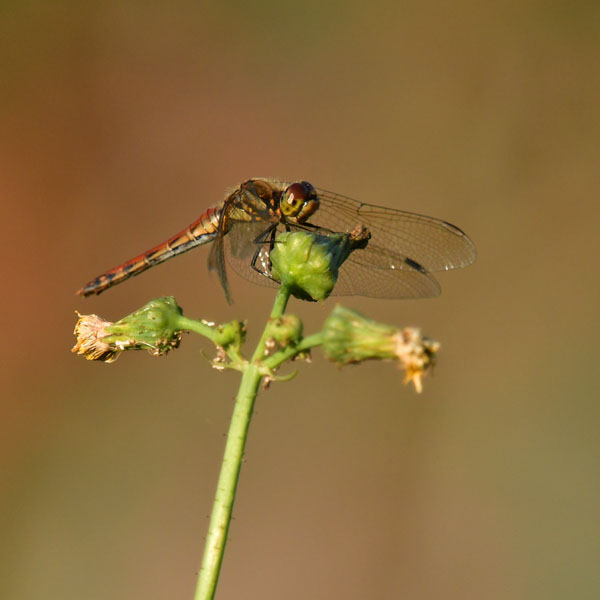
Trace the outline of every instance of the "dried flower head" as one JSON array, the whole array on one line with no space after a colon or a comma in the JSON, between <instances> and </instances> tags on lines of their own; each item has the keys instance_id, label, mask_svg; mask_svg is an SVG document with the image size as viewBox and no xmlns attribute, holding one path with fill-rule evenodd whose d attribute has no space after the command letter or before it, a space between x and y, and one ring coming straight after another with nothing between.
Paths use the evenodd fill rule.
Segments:
<instances>
[{"instance_id":1,"label":"dried flower head","mask_svg":"<svg viewBox=\"0 0 600 600\"><path fill-rule=\"evenodd\" d=\"M74 331L77 341L72 351L83 356L88 360L96 360L113 363L124 350L146 350L154 356L164 355L179 345L182 335L176 319L181 315L181 310L171 296L153 300L135 312L114 323L102 319L96 315L80 315Z\"/></svg>"}]
</instances>

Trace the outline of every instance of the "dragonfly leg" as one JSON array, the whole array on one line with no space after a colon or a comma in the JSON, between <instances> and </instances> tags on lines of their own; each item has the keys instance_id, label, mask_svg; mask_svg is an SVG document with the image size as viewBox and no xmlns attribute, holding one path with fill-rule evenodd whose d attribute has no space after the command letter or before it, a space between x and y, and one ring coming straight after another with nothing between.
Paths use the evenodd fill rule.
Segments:
<instances>
[{"instance_id":1,"label":"dragonfly leg","mask_svg":"<svg viewBox=\"0 0 600 600\"><path fill-rule=\"evenodd\" d=\"M334 232L334 231L311 223L305 222L298 226L308 231L313 231L317 233L325 233L332 234L337 232Z\"/></svg>"},{"instance_id":2,"label":"dragonfly leg","mask_svg":"<svg viewBox=\"0 0 600 600\"><path fill-rule=\"evenodd\" d=\"M269 273L257 266L258 259L263 249L264 244L268 241L269 245L269 260L267 268L269 272L271 268L270 253L274 246L277 224L273 224L267 229L254 239L254 243L258 245L251 262L251 266L255 271L268 277L270 277Z\"/></svg>"}]
</instances>

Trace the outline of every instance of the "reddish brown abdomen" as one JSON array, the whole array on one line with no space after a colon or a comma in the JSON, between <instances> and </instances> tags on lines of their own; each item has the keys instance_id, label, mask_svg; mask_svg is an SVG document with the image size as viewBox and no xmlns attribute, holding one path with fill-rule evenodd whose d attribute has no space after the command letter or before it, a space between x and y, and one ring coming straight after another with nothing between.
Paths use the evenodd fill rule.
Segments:
<instances>
[{"instance_id":1,"label":"reddish brown abdomen","mask_svg":"<svg viewBox=\"0 0 600 600\"><path fill-rule=\"evenodd\" d=\"M77 293L83 296L98 294L111 287L154 266L182 253L186 252L197 246L210 242L216 237L219 226L220 215L223 209L222 205L214 208L210 208L188 227L159 245L93 279L80 289Z\"/></svg>"}]
</instances>

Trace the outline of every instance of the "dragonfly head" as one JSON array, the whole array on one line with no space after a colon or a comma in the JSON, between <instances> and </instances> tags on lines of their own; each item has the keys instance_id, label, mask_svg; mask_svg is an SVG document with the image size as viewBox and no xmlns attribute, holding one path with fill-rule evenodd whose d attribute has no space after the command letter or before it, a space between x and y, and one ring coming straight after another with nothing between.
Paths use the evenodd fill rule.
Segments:
<instances>
[{"instance_id":1,"label":"dragonfly head","mask_svg":"<svg viewBox=\"0 0 600 600\"><path fill-rule=\"evenodd\" d=\"M288 186L282 195L280 202L280 209L283 215L288 218L294 218L299 224L305 221L319 208L319 199L315 189L310 183L304 181L294 183Z\"/></svg>"}]
</instances>

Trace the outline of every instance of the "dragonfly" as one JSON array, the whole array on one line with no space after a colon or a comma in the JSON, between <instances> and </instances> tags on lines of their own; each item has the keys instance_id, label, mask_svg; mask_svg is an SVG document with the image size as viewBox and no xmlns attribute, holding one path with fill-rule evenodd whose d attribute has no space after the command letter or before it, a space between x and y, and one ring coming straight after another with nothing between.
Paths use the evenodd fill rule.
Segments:
<instances>
[{"instance_id":1,"label":"dragonfly","mask_svg":"<svg viewBox=\"0 0 600 600\"><path fill-rule=\"evenodd\" d=\"M98 294L154 266L199 246L212 243L208 261L209 270L217 272L227 300L231 301L226 265L245 278L261 285L278 286L271 274L270 252L275 246L279 233L286 231L307 231L319 234L350 233L360 227L371 235L367 243L351 253L340 269L337 283L332 293L338 295L357 295L379 298L423 298L439 296L441 288L433 273L467 266L474 262L476 255L475 245L460 228L442 220L410 212L363 203L341 195L316 188L307 181L285 182L264 178L254 178L246 181L228 193L221 203L208 209L195 221L183 230L160 244L89 281L77 293L82 296Z\"/></svg>"}]
</instances>

